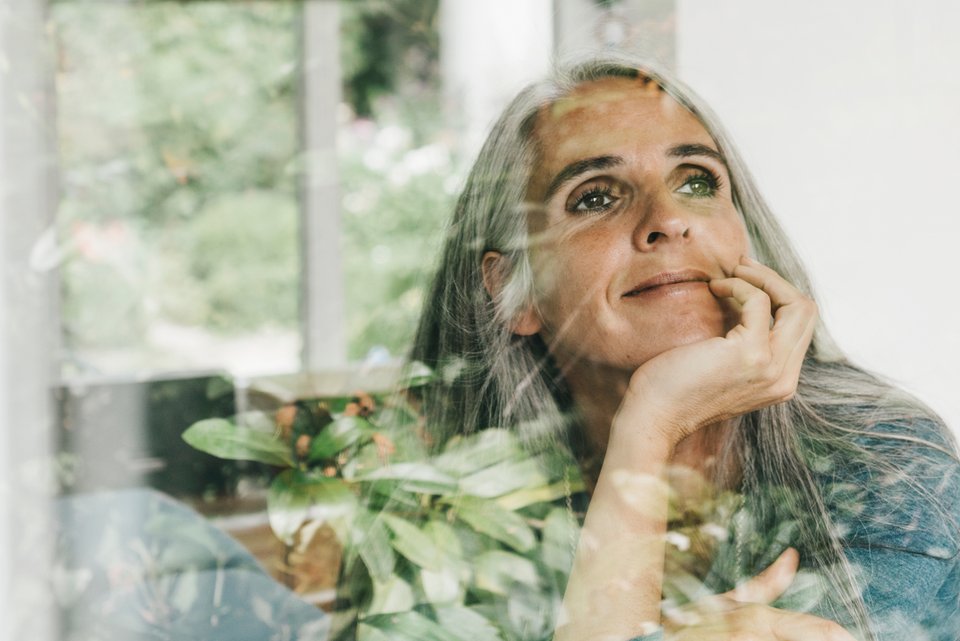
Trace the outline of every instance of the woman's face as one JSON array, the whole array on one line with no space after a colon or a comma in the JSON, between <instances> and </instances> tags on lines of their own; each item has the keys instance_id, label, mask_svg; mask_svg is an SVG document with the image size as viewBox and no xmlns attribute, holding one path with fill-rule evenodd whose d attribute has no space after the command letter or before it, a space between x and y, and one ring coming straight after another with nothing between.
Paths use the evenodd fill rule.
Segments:
<instances>
[{"instance_id":1,"label":"woman's face","mask_svg":"<svg viewBox=\"0 0 960 641\"><path fill-rule=\"evenodd\" d=\"M631 372L643 362L672 347L724 334L733 315L727 304L712 296L706 281L728 275L749 248L745 228L733 204L727 167L716 145L699 120L650 81L617 78L592 82L540 112L534 129L540 155L528 190L530 251L534 274L536 310L528 311L523 333L541 333L562 367L588 362Z\"/></svg>"}]
</instances>

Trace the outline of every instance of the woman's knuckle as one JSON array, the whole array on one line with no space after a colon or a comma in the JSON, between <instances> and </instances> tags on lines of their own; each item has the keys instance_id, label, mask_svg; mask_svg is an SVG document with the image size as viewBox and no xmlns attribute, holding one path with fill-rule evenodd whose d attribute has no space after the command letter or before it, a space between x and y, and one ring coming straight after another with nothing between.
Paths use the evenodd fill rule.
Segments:
<instances>
[{"instance_id":1,"label":"woman's knuckle","mask_svg":"<svg viewBox=\"0 0 960 641\"><path fill-rule=\"evenodd\" d=\"M779 388L783 383L785 374L784 364L771 359L765 364L765 377L770 383L771 387L775 387Z\"/></svg>"},{"instance_id":2,"label":"woman's knuckle","mask_svg":"<svg viewBox=\"0 0 960 641\"><path fill-rule=\"evenodd\" d=\"M762 381L769 381L775 374L771 367L770 351L758 346L747 350L744 355L744 364L748 371L755 372L758 378Z\"/></svg>"},{"instance_id":3,"label":"woman's knuckle","mask_svg":"<svg viewBox=\"0 0 960 641\"><path fill-rule=\"evenodd\" d=\"M791 400L795 396L797 388L796 381L782 377L776 381L772 388L772 392L775 398L781 401Z\"/></svg>"}]
</instances>

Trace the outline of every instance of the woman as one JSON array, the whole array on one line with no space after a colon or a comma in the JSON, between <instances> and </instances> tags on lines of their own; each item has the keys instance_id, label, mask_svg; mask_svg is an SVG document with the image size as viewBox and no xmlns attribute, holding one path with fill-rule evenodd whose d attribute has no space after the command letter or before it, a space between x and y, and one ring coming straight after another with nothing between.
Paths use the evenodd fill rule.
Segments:
<instances>
[{"instance_id":1,"label":"woman","mask_svg":"<svg viewBox=\"0 0 960 641\"><path fill-rule=\"evenodd\" d=\"M687 89L654 68L621 57L581 63L521 92L493 127L461 194L412 355L437 370L439 382L425 393L424 406L438 439L495 425L516 426L531 443L561 443L576 454L592 492L567 590L557 639L628 639L646 634L681 639L922 639L960 639L960 471L954 442L940 420L920 403L845 360L818 320L807 277L727 136L707 108ZM743 500L709 566L699 569L706 592L682 607L663 597L671 592L670 502L701 500L704 490L689 483L701 476L717 491L732 490ZM799 565L819 582L821 595L800 612L775 599L791 589ZM775 544L758 550L755 540L772 536Z\"/></svg>"}]
</instances>

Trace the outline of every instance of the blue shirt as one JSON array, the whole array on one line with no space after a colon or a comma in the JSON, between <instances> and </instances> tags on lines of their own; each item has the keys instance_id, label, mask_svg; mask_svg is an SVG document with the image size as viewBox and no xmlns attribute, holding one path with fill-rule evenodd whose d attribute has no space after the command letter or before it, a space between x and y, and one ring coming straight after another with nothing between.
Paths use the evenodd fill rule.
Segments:
<instances>
[{"instance_id":1,"label":"blue shirt","mask_svg":"<svg viewBox=\"0 0 960 641\"><path fill-rule=\"evenodd\" d=\"M861 587L861 593L876 641L960 641L960 464L954 456L929 445L878 436L861 436L856 441L901 472L885 474L863 464L845 464L827 468L816 476L839 540ZM831 602L832 593L814 588L805 605L801 588L772 606L805 611L853 629L853 624L835 613L844 611ZM882 424L873 428L877 434L912 437L951 452L952 442L933 422L919 421L909 426ZM633 641L656 641L662 638L662 631L633 639ZM765 555L769 562L788 544L781 539L779 549ZM728 557L737 544L732 540L726 551Z\"/></svg>"}]
</instances>

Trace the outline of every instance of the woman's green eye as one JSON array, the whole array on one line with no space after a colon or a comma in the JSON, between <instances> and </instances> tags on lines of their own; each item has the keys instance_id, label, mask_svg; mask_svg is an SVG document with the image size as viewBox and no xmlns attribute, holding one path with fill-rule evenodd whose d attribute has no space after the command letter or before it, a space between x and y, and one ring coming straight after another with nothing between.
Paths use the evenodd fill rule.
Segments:
<instances>
[{"instance_id":1,"label":"woman's green eye","mask_svg":"<svg viewBox=\"0 0 960 641\"><path fill-rule=\"evenodd\" d=\"M696 197L704 197L711 196L715 190L715 186L712 181L705 177L693 177L686 182L678 189L678 193L687 194Z\"/></svg>"}]
</instances>

